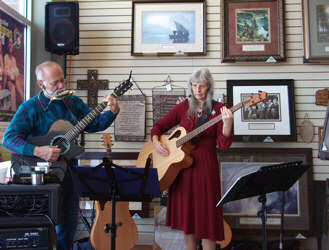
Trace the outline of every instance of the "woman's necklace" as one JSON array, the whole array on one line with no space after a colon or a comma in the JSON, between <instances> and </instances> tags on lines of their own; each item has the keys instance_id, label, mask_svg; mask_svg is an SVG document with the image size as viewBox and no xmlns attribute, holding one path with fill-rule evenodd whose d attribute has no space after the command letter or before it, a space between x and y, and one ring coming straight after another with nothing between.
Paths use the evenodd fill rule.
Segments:
<instances>
[{"instance_id":1,"label":"woman's necklace","mask_svg":"<svg viewBox=\"0 0 329 250\"><path fill-rule=\"evenodd\" d=\"M202 110L203 109L198 108L197 111L197 116L200 117L201 117L202 113L203 113Z\"/></svg>"},{"instance_id":2,"label":"woman's necklace","mask_svg":"<svg viewBox=\"0 0 329 250\"><path fill-rule=\"evenodd\" d=\"M203 103L200 105L198 105L197 112L197 116L200 117L201 116L203 112L203 108L201 107L203 107Z\"/></svg>"}]
</instances>

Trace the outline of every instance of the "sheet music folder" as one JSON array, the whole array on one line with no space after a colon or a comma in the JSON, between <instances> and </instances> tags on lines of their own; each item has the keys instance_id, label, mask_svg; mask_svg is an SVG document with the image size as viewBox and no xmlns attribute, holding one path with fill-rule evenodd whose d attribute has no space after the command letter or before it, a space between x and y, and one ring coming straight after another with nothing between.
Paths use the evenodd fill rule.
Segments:
<instances>
[{"instance_id":1,"label":"sheet music folder","mask_svg":"<svg viewBox=\"0 0 329 250\"><path fill-rule=\"evenodd\" d=\"M291 162L274 165L263 166L258 170L246 175L239 177L223 196L216 206L217 207L226 203L237 200L256 196L277 191L285 191L289 190L292 185L310 168L310 165L301 165L302 161L297 161L295 162Z\"/></svg>"},{"instance_id":2,"label":"sheet music folder","mask_svg":"<svg viewBox=\"0 0 329 250\"><path fill-rule=\"evenodd\" d=\"M150 201L155 197L160 197L160 193L158 180L157 169L153 168L148 169L147 175L144 175L144 168L124 167L117 168L115 167L111 167L113 171L116 187L116 191L118 194L116 197L118 201ZM72 176L73 180L81 196L88 197L93 200L107 201L111 199L112 184L108 177L106 167L102 166L100 167L78 166L74 166L73 169L69 169L75 173Z\"/></svg>"}]
</instances>

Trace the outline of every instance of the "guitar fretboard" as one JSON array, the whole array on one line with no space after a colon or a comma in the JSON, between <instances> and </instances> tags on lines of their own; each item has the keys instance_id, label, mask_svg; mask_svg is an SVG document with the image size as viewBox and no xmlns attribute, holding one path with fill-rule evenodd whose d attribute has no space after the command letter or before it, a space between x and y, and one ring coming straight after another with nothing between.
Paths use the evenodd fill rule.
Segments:
<instances>
[{"instance_id":1,"label":"guitar fretboard","mask_svg":"<svg viewBox=\"0 0 329 250\"><path fill-rule=\"evenodd\" d=\"M54 145L56 146L60 146L60 144L66 141L71 141L77 137L97 116L99 116L102 111L106 108L107 104L108 103L102 102L95 108L86 116L80 121L70 130L64 135L64 137L57 141Z\"/></svg>"},{"instance_id":2,"label":"guitar fretboard","mask_svg":"<svg viewBox=\"0 0 329 250\"><path fill-rule=\"evenodd\" d=\"M217 116L214 119L210 120L192 131L186 135L176 141L176 147L178 148L188 141L192 139L204 131L218 122L222 120L222 116L221 114ZM232 112L233 113L237 110L241 108L243 106L244 102L240 102L240 103L230 108L230 109ZM248 101L249 103L249 100Z\"/></svg>"}]
</instances>

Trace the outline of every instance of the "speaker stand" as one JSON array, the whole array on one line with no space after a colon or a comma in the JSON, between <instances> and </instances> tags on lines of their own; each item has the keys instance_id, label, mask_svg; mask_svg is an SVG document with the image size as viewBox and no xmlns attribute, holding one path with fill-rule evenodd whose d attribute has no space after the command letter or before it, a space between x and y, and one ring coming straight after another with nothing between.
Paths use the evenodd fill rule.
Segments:
<instances>
[{"instance_id":1,"label":"speaker stand","mask_svg":"<svg viewBox=\"0 0 329 250\"><path fill-rule=\"evenodd\" d=\"M66 80L66 53L64 53L63 58L63 69L64 77Z\"/></svg>"}]
</instances>

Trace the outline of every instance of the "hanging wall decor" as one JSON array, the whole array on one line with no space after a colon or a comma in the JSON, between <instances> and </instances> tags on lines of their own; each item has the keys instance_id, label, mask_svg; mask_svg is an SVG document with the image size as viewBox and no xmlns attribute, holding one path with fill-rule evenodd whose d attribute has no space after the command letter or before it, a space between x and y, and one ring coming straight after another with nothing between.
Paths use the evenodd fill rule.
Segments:
<instances>
[{"instance_id":1,"label":"hanging wall decor","mask_svg":"<svg viewBox=\"0 0 329 250\"><path fill-rule=\"evenodd\" d=\"M240 102L252 93L256 93L260 91L267 91L267 100L256 104L250 107L244 107L239 111L234 113L234 141L255 142L297 141L294 89L294 83L293 79L281 79L261 80L257 79L255 80L227 80L227 98L228 106L230 107Z\"/></svg>"},{"instance_id":2,"label":"hanging wall decor","mask_svg":"<svg viewBox=\"0 0 329 250\"><path fill-rule=\"evenodd\" d=\"M329 4L328 0L302 0L303 16L303 26L304 34L303 38L304 52L304 63L329 63L329 17Z\"/></svg>"},{"instance_id":3,"label":"hanging wall decor","mask_svg":"<svg viewBox=\"0 0 329 250\"><path fill-rule=\"evenodd\" d=\"M120 112L114 122L114 133L116 141L145 141L145 126L146 112L145 108L146 96L142 94L143 95L127 95L119 97L118 100L120 108Z\"/></svg>"},{"instance_id":4,"label":"hanging wall decor","mask_svg":"<svg viewBox=\"0 0 329 250\"><path fill-rule=\"evenodd\" d=\"M132 19L131 51L131 55L137 56L150 55L206 55L206 0L188 0L190 1L172 2L174 1L148 2L133 2Z\"/></svg>"},{"instance_id":5,"label":"hanging wall decor","mask_svg":"<svg viewBox=\"0 0 329 250\"><path fill-rule=\"evenodd\" d=\"M222 57L222 62L261 61L269 61L273 62L285 60L284 31L283 0L221 0L221 7Z\"/></svg>"}]
</instances>

